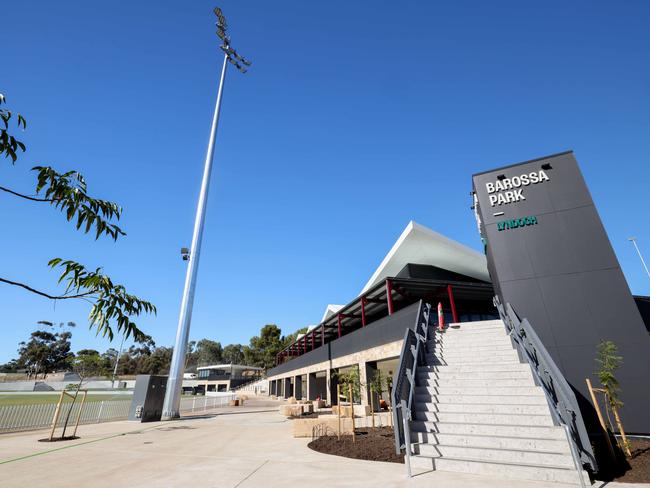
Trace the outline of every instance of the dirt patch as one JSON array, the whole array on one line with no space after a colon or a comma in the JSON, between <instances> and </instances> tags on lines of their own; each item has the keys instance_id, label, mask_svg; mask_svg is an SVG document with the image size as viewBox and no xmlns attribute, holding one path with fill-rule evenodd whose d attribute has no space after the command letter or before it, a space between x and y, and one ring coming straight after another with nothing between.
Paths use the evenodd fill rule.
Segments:
<instances>
[{"instance_id":1,"label":"dirt patch","mask_svg":"<svg viewBox=\"0 0 650 488\"><path fill-rule=\"evenodd\" d=\"M308 447L314 450L322 453L358 459L400 463L404 463L404 454L395 454L395 441L393 429L388 427L381 427L379 428L362 428L356 430L356 436L354 442L351 436L342 436L340 440L335 436L324 436L309 442Z\"/></svg>"},{"instance_id":2,"label":"dirt patch","mask_svg":"<svg viewBox=\"0 0 650 488\"><path fill-rule=\"evenodd\" d=\"M650 483L650 440L634 439L630 439L630 445L632 453L632 457L626 460L630 467L622 475L612 478L613 481L635 483Z\"/></svg>"},{"instance_id":3,"label":"dirt patch","mask_svg":"<svg viewBox=\"0 0 650 488\"><path fill-rule=\"evenodd\" d=\"M50 440L49 438L39 439L38 442L57 442L73 440L79 439L81 437L75 436L66 436L62 438L58 437L53 438Z\"/></svg>"}]
</instances>

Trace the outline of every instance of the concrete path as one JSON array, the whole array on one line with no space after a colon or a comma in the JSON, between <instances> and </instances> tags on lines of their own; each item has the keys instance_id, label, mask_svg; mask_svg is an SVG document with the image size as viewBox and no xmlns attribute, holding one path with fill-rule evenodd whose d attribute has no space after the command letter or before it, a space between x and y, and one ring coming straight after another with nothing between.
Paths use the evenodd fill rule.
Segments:
<instances>
[{"instance_id":1,"label":"concrete path","mask_svg":"<svg viewBox=\"0 0 650 488\"><path fill-rule=\"evenodd\" d=\"M79 427L81 439L63 444L36 442L47 435L45 431L25 434L8 434L0 436L0 484L3 488L34 486L52 487L87 486L98 487L183 487L187 486L229 488L312 486L333 487L458 487L540 488L544 486L567 487L562 485L513 481L443 472L430 473L407 479L404 465L354 460L317 453L307 448L308 439L294 439L291 435L291 423L276 412L279 402L251 400L246 408L218 409L211 415L197 416L173 422L141 424L123 421ZM633 485L608 483L608 487Z\"/></svg>"}]
</instances>

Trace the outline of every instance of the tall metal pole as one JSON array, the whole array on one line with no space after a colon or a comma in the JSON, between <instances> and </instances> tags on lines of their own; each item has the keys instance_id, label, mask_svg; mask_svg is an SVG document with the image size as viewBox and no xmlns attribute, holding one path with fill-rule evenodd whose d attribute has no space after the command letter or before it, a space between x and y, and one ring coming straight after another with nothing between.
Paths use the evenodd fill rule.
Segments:
<instances>
[{"instance_id":1,"label":"tall metal pole","mask_svg":"<svg viewBox=\"0 0 650 488\"><path fill-rule=\"evenodd\" d=\"M636 238L635 237L631 237L627 240L630 240L633 244L640 259L645 270L647 275L650 277L650 272L642 255L638 246L636 242Z\"/></svg>"},{"instance_id":2,"label":"tall metal pole","mask_svg":"<svg viewBox=\"0 0 650 488\"><path fill-rule=\"evenodd\" d=\"M205 219L205 212L209 189L215 143L228 59L227 52L224 57L216 103L212 123L208 147L204 165L204 171L197 209L189 259L175 343L162 413L162 420L171 420L180 416L179 409L186 353L190 327L202 237Z\"/></svg>"},{"instance_id":3,"label":"tall metal pole","mask_svg":"<svg viewBox=\"0 0 650 488\"><path fill-rule=\"evenodd\" d=\"M116 388L114 384L117 373L118 366L120 357L123 347L124 341L126 336L124 335L123 334L119 350L117 355L113 373L112 378L112 388Z\"/></svg>"}]
</instances>

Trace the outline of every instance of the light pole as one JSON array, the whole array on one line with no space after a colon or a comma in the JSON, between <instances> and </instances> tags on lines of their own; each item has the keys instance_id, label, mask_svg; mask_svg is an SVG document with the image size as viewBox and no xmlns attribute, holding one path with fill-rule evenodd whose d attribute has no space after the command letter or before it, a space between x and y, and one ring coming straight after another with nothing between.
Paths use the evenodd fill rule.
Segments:
<instances>
[{"instance_id":1,"label":"light pole","mask_svg":"<svg viewBox=\"0 0 650 488\"><path fill-rule=\"evenodd\" d=\"M112 377L112 388L115 388L115 378L116 378L119 361L120 356L123 348L124 342L126 336L127 335L123 334L119 350L117 355L115 364Z\"/></svg>"},{"instance_id":2,"label":"light pole","mask_svg":"<svg viewBox=\"0 0 650 488\"><path fill-rule=\"evenodd\" d=\"M216 137L225 78L228 63L233 64L240 72L245 73L247 68L251 63L239 55L230 45L230 39L226 34L227 24L221 9L217 7L213 10L217 18L217 35L222 41L221 49L224 53L222 69L205 161L201 187L197 208L182 300L177 331L162 413L162 420L170 420L179 417L180 397L182 386L186 352L189 335L202 237L204 227L206 207L213 161L214 148Z\"/></svg>"},{"instance_id":3,"label":"light pole","mask_svg":"<svg viewBox=\"0 0 650 488\"><path fill-rule=\"evenodd\" d=\"M635 237L631 237L627 239L632 242L633 246L634 246L639 257L645 270L647 275L650 277L650 272L642 255L636 241L638 239Z\"/></svg>"}]
</instances>

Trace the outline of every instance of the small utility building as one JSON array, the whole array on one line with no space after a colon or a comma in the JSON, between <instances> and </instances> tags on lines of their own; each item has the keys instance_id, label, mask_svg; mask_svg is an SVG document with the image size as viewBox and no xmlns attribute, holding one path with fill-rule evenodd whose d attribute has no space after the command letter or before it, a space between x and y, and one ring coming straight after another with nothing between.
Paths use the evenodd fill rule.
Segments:
<instances>
[{"instance_id":1,"label":"small utility building","mask_svg":"<svg viewBox=\"0 0 650 488\"><path fill-rule=\"evenodd\" d=\"M200 367L197 368L198 389L204 392L226 392L244 384L258 380L262 376L263 369L258 367L233 364L220 364Z\"/></svg>"}]
</instances>

